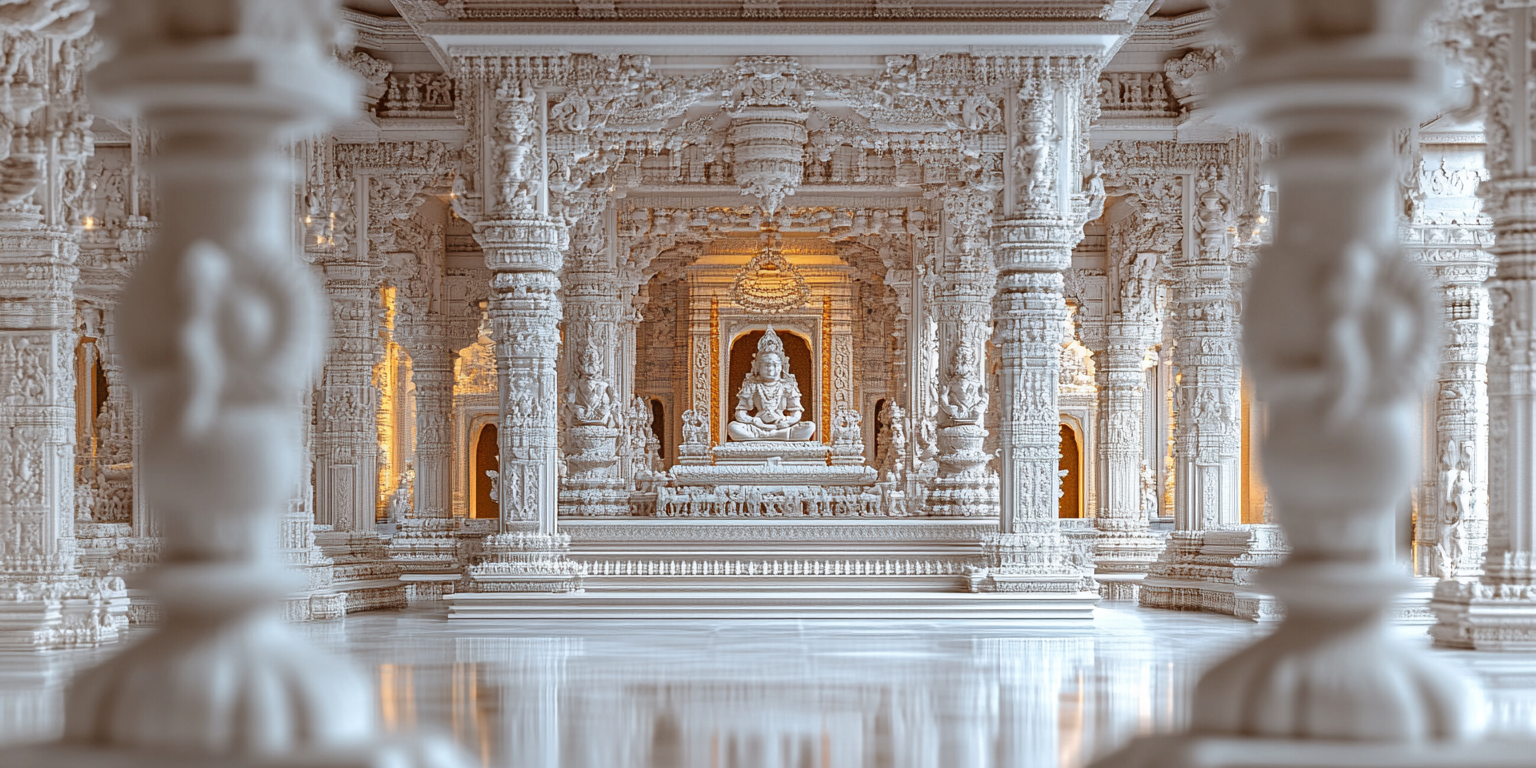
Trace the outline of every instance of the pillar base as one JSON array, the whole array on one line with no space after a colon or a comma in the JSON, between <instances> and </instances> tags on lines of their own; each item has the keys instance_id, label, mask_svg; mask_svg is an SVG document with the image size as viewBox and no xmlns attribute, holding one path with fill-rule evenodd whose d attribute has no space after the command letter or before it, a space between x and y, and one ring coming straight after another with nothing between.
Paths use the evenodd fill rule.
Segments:
<instances>
[{"instance_id":1,"label":"pillar base","mask_svg":"<svg viewBox=\"0 0 1536 768\"><path fill-rule=\"evenodd\" d=\"M400 523L399 530L389 543L390 558L401 568L401 579L406 584L408 604L415 604L441 601L442 597L455 591L459 582L463 577L464 564L460 555L459 520L451 518L408 518Z\"/></svg>"},{"instance_id":2,"label":"pillar base","mask_svg":"<svg viewBox=\"0 0 1536 768\"><path fill-rule=\"evenodd\" d=\"M1120 750L1092 764L1091 768L1161 768L1168 765L1186 768L1311 768L1319 765L1334 768L1436 768L1453 765L1463 768L1512 768L1530 764L1530 755L1536 743L1507 741L1418 742L1390 743L1348 741L1292 740L1184 735L1163 735L1139 738Z\"/></svg>"},{"instance_id":3,"label":"pillar base","mask_svg":"<svg viewBox=\"0 0 1536 768\"><path fill-rule=\"evenodd\" d=\"M1135 601L1139 599L1141 584L1166 547L1166 537L1146 530L1144 521L1140 530L1119 530L1114 527L1104 527L1105 520L1099 519L1100 526L1094 554L1095 578L1101 598L1112 601Z\"/></svg>"},{"instance_id":4,"label":"pillar base","mask_svg":"<svg viewBox=\"0 0 1536 768\"><path fill-rule=\"evenodd\" d=\"M121 578L115 577L84 577L72 575L62 575L52 578L20 580L0 578L0 650L44 650L93 647L117 641L121 632L128 624L129 600Z\"/></svg>"},{"instance_id":5,"label":"pillar base","mask_svg":"<svg viewBox=\"0 0 1536 768\"><path fill-rule=\"evenodd\" d=\"M583 591L582 580L585 574L581 565L569 559L570 537L566 534L544 534L525 532L507 532L486 537L482 545L482 563L468 568L469 592L537 592L558 593ZM444 599L452 600L451 595Z\"/></svg>"},{"instance_id":6,"label":"pillar base","mask_svg":"<svg viewBox=\"0 0 1536 768\"><path fill-rule=\"evenodd\" d=\"M988 475L986 468L991 456L981 450L987 435L986 430L978 426L962 424L943 428L938 433L940 453L936 460L941 468L939 476L935 478L927 500L930 514L935 516L958 517L997 516L999 507L999 498L996 477Z\"/></svg>"},{"instance_id":7,"label":"pillar base","mask_svg":"<svg viewBox=\"0 0 1536 768\"><path fill-rule=\"evenodd\" d=\"M1441 580L1437 585L1430 606L1436 617L1436 622L1428 632L1437 647L1492 651L1536 651L1536 586L1522 585L1495 585L1474 581Z\"/></svg>"},{"instance_id":8,"label":"pillar base","mask_svg":"<svg viewBox=\"0 0 1536 768\"><path fill-rule=\"evenodd\" d=\"M1146 578L1141 582L1140 603L1143 607L1212 612L1257 621L1272 621L1284 618L1283 606L1279 601L1256 586L1256 577L1261 570L1281 562L1288 550L1279 527L1272 525L1245 525L1235 529L1203 531L1176 531L1171 534L1165 552L1151 567Z\"/></svg>"},{"instance_id":9,"label":"pillar base","mask_svg":"<svg viewBox=\"0 0 1536 768\"><path fill-rule=\"evenodd\" d=\"M1074 547L1056 527L1056 520L1047 522L1050 529L1031 533L993 533L985 535L982 540L983 566L971 570L966 576L968 589L973 592L1009 592L1082 593L1088 595L1091 602L1097 602L1096 590L1091 586L1092 558L1092 539L1084 539L1085 544Z\"/></svg>"},{"instance_id":10,"label":"pillar base","mask_svg":"<svg viewBox=\"0 0 1536 768\"><path fill-rule=\"evenodd\" d=\"M404 573L431 573L460 572L462 564L459 555L459 520L452 518L407 518L401 522L398 531L389 541L388 548L390 559L398 565Z\"/></svg>"},{"instance_id":11,"label":"pillar base","mask_svg":"<svg viewBox=\"0 0 1536 768\"><path fill-rule=\"evenodd\" d=\"M356 613L371 610L403 608L407 607L407 587L400 577L402 569L390 559L385 539L374 532L324 530L323 526L315 526L315 542L333 563L332 591L345 594L345 613Z\"/></svg>"}]
</instances>

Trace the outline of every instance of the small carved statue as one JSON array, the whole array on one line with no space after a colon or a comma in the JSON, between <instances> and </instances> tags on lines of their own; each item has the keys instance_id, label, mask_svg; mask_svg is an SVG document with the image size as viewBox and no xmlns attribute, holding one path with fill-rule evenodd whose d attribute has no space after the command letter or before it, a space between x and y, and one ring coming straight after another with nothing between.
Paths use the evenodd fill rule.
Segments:
<instances>
[{"instance_id":1,"label":"small carved statue","mask_svg":"<svg viewBox=\"0 0 1536 768\"><path fill-rule=\"evenodd\" d=\"M988 403L988 396L982 383L980 367L975 350L970 344L960 344L955 350L949 375L949 381L944 385L940 394L940 408L955 424L977 424L984 417Z\"/></svg>"},{"instance_id":2,"label":"small carved statue","mask_svg":"<svg viewBox=\"0 0 1536 768\"><path fill-rule=\"evenodd\" d=\"M567 414L569 423L581 425L611 425L612 406L616 396L611 385L603 378L603 367L599 352L594 346L586 346L576 360L575 380L571 391L566 395L568 409Z\"/></svg>"},{"instance_id":3,"label":"small carved statue","mask_svg":"<svg viewBox=\"0 0 1536 768\"><path fill-rule=\"evenodd\" d=\"M1158 484L1150 466L1143 463L1141 470L1141 509L1143 517L1150 519L1158 516Z\"/></svg>"},{"instance_id":4,"label":"small carved statue","mask_svg":"<svg viewBox=\"0 0 1536 768\"><path fill-rule=\"evenodd\" d=\"M696 410L690 409L683 412L681 416L682 422L683 440L684 444L701 445L709 444L708 427L704 415Z\"/></svg>"},{"instance_id":5,"label":"small carved statue","mask_svg":"<svg viewBox=\"0 0 1536 768\"><path fill-rule=\"evenodd\" d=\"M1435 547L1435 552L1440 577L1453 578L1458 568L1468 559L1468 544L1464 531L1464 523L1475 503L1475 494L1472 479L1470 450L1464 458L1457 441L1449 440L1442 456L1442 480L1444 487L1444 514L1440 527L1440 537ZM1469 441L1467 446L1475 448Z\"/></svg>"},{"instance_id":6,"label":"small carved statue","mask_svg":"<svg viewBox=\"0 0 1536 768\"><path fill-rule=\"evenodd\" d=\"M397 487L390 496L387 507L387 518L390 523L398 525L409 516L413 509L411 489L411 469L401 473Z\"/></svg>"},{"instance_id":7,"label":"small carved statue","mask_svg":"<svg viewBox=\"0 0 1536 768\"><path fill-rule=\"evenodd\" d=\"M857 411L842 409L837 412L835 416L832 429L833 442L834 446L850 446L857 445L862 449L861 415Z\"/></svg>"},{"instance_id":8,"label":"small carved statue","mask_svg":"<svg viewBox=\"0 0 1536 768\"><path fill-rule=\"evenodd\" d=\"M738 441L803 441L811 439L816 429L814 422L802 421L803 410L798 385L793 374L787 371L788 363L781 340L770 327L758 342L750 373L746 376L738 395L733 421L726 427L730 439Z\"/></svg>"}]
</instances>

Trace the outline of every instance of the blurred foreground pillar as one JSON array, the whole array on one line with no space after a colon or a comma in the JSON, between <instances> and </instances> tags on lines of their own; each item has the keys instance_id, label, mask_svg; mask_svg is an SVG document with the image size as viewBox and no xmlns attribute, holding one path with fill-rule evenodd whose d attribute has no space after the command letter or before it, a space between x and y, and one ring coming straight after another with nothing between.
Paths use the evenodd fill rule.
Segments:
<instances>
[{"instance_id":1,"label":"blurred foreground pillar","mask_svg":"<svg viewBox=\"0 0 1536 768\"><path fill-rule=\"evenodd\" d=\"M1385 624L1384 611L1409 581L1381 548L1416 469L1419 400L1436 363L1438 311L1425 275L1402 252L1395 234L1393 131L1432 111L1438 92L1438 73L1423 56L1419 30L1434 4L1426 0L1234 0L1224 13L1227 29L1245 52L1221 92L1228 106L1273 133L1284 153L1273 164L1280 191L1274 245L1266 249L1253 274L1244 325L1244 361L1271 419L1262 454L1279 522L1293 547L1289 559L1265 573L1261 583L1286 604L1287 617L1275 632L1212 669L1196 687L1190 733L1139 740L1098 764L1103 768L1189 766L1528 765L1529 749L1475 742L1475 712L1466 683L1427 652L1401 641Z\"/></svg>"},{"instance_id":2,"label":"blurred foreground pillar","mask_svg":"<svg viewBox=\"0 0 1536 768\"><path fill-rule=\"evenodd\" d=\"M347 114L357 86L330 61L337 31L331 4L309 0L147 0L120 5L118 15L103 18L100 33L116 47L114 61L97 71L101 93L138 109L160 142L153 168L163 203L160 235L129 284L118 310L121 352L126 374L143 404L143 486L158 513L165 544L161 564L146 575L145 584L165 614L161 628L104 664L79 674L66 695L65 734L62 743L0 755L7 767L96 765L460 765L456 750L445 745L382 742L374 716L375 699L364 677L350 666L324 657L278 617L279 602L296 586L277 558L278 526L302 467L300 393L309 386L326 340L324 298L289 243L293 171L281 144L299 131Z\"/></svg>"}]
</instances>

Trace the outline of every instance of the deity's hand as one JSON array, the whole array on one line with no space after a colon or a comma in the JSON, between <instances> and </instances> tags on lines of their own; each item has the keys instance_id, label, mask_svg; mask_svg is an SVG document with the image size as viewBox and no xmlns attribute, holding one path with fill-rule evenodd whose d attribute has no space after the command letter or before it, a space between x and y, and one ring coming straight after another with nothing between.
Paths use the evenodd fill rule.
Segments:
<instances>
[{"instance_id":1,"label":"deity's hand","mask_svg":"<svg viewBox=\"0 0 1536 768\"><path fill-rule=\"evenodd\" d=\"M788 427L800 422L802 415L802 410L787 411L776 424L780 427Z\"/></svg>"}]
</instances>

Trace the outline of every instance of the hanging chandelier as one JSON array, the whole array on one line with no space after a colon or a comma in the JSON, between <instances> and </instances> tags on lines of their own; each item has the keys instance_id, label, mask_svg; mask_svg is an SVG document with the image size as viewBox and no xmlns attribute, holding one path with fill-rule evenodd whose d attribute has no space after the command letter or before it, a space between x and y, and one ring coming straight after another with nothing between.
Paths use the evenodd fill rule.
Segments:
<instances>
[{"instance_id":1,"label":"hanging chandelier","mask_svg":"<svg viewBox=\"0 0 1536 768\"><path fill-rule=\"evenodd\" d=\"M793 310L804 305L811 296L811 291L802 275L783 255L775 232L761 251L754 256L736 275L730 294L733 301L744 309L761 314L777 314Z\"/></svg>"}]
</instances>

